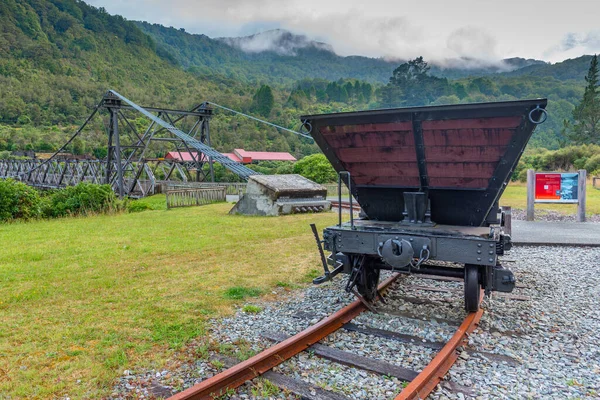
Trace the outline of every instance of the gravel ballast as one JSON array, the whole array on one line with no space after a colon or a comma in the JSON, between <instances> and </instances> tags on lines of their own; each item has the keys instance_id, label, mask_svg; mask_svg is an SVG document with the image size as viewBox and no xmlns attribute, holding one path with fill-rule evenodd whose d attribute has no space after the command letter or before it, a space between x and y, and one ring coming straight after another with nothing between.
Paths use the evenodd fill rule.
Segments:
<instances>
[{"instance_id":1,"label":"gravel ballast","mask_svg":"<svg viewBox=\"0 0 600 400\"><path fill-rule=\"evenodd\" d=\"M436 399L539 399L600 398L600 248L538 247L523 247L515 248L504 258L517 277L519 285L513 292L518 299L496 295L484 302L485 312L478 328L469 338L469 345L460 351L460 356L447 378L430 397ZM163 371L126 371L113 390L113 398L142 398L166 396L203 380L226 368L223 356L245 358L271 345L261 334L279 332L291 335L315 323L355 299L343 291L344 279L336 278L334 282L291 291L278 288L278 302L254 302L260 309L259 313L237 312L233 317L211 322L210 342L218 344L199 352L203 338L189 346L185 357ZM382 329L419 337L421 345L401 342L342 329L323 340L322 344L417 371L422 370L437 352L427 343L448 341L464 317L461 282L430 280L415 275L401 277L389 292L379 314L364 312L352 322L358 326ZM308 351L284 363L274 370L325 389L338 392L351 399L391 399L402 389L402 382L395 377L383 376L322 359ZM296 398L289 393L272 391L264 382L246 384L237 393L224 397L235 399ZM431 287L444 290L425 290ZM425 300L421 305L416 299Z\"/></svg>"}]
</instances>

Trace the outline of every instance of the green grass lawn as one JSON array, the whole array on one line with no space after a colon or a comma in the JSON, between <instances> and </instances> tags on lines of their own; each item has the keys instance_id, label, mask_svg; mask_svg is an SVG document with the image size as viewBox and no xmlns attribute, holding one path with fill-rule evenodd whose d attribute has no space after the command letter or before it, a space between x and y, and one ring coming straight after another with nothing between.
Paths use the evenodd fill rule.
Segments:
<instances>
[{"instance_id":1,"label":"green grass lawn","mask_svg":"<svg viewBox=\"0 0 600 400\"><path fill-rule=\"evenodd\" d=\"M244 297L269 292L271 288L308 282L308 275L320 266L309 223L314 222L320 227L335 223L335 213L298 215L277 218L228 216L232 204L217 204L199 207L164 210L164 196L146 200L157 210L137 213L48 220L0 225L0 394L0 398L53 398L67 396L74 398L96 398L109 394L115 379L127 369L159 368L189 340L202 334L206 319L231 313L233 305L243 303Z\"/></svg>"},{"instance_id":2,"label":"green grass lawn","mask_svg":"<svg viewBox=\"0 0 600 400\"><path fill-rule=\"evenodd\" d=\"M287 287L309 281L308 277L320 268L315 244L308 225L314 221L320 228L336 223L336 213L296 215L277 218L233 216L227 214L232 204L222 204L166 210L164 195L142 200L154 210L136 213L59 219L0 225L0 389L0 398L52 398L68 396L72 398L95 398L108 395L116 378L126 369L140 370L160 367L176 355L189 340L202 335L207 318L226 315L246 298L267 293L274 287ZM500 204L525 209L525 185L511 184L505 191ZM588 187L588 213L600 213L600 191ZM536 208L574 213L576 206L539 204Z\"/></svg>"},{"instance_id":3,"label":"green grass lawn","mask_svg":"<svg viewBox=\"0 0 600 400\"><path fill-rule=\"evenodd\" d=\"M527 194L526 185L523 183L511 183L506 189L500 201L500 206L510 206L514 208L526 210L527 206ZM586 204L586 214L600 214L600 190L596 189L589 183L586 188L587 195ZM536 203L535 207L536 211L545 211L547 210L559 212L565 214L576 214L577 210L577 204L562 204Z\"/></svg>"}]
</instances>

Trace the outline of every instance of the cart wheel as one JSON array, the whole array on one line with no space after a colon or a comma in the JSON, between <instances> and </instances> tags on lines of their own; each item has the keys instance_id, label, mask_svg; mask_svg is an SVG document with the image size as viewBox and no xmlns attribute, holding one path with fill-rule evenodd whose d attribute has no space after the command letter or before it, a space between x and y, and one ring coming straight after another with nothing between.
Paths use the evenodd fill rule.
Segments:
<instances>
[{"instance_id":1,"label":"cart wheel","mask_svg":"<svg viewBox=\"0 0 600 400\"><path fill-rule=\"evenodd\" d=\"M479 269L477 265L466 264L464 270L464 290L465 310L468 312L476 312L479 308L480 296Z\"/></svg>"},{"instance_id":2,"label":"cart wheel","mask_svg":"<svg viewBox=\"0 0 600 400\"><path fill-rule=\"evenodd\" d=\"M366 300L370 302L375 300L377 296L377 289L379 281L380 273L380 269L375 269L370 265L368 257L364 257L363 264L357 282L356 286L359 293Z\"/></svg>"}]
</instances>

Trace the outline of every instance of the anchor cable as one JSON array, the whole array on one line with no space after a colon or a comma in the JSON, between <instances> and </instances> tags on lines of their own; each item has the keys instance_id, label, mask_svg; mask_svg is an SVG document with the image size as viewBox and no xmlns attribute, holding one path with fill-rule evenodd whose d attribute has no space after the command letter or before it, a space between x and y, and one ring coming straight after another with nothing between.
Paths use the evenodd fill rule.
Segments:
<instances>
[{"instance_id":1,"label":"anchor cable","mask_svg":"<svg viewBox=\"0 0 600 400\"><path fill-rule=\"evenodd\" d=\"M258 118L238 111L229 108L224 106L222 106L212 102L207 102L207 103L219 108L229 111L233 113L241 115L254 120L285 131L313 140L312 136L304 133L292 130L281 126Z\"/></svg>"},{"instance_id":2,"label":"anchor cable","mask_svg":"<svg viewBox=\"0 0 600 400\"><path fill-rule=\"evenodd\" d=\"M82 126L72 135L70 139L66 142L47 159L38 165L31 169L17 174L16 176L18 177L22 176L27 175L47 164L51 161L69 145L83 130L96 113L103 102L100 102L94 109L92 113L86 120Z\"/></svg>"}]
</instances>

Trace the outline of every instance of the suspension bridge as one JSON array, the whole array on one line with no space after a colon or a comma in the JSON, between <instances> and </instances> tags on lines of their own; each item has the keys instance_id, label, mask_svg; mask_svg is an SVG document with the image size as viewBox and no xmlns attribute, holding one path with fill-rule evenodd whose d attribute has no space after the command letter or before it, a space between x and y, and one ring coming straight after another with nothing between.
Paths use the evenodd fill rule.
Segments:
<instances>
[{"instance_id":1,"label":"suspension bridge","mask_svg":"<svg viewBox=\"0 0 600 400\"><path fill-rule=\"evenodd\" d=\"M213 163L218 163L245 181L248 177L259 173L229 158L212 147L210 139L210 121L215 106L237 113L286 131L310 138L307 134L293 131L213 103L205 102L189 110L180 110L140 106L113 90L109 90L82 125L65 144L48 159L0 160L0 179L12 178L39 188L59 188L84 182L103 184L110 184L119 196L142 197L156 193L158 183L176 181L215 182ZM108 134L107 157L101 160L66 159L59 154L90 126L93 119L102 116ZM150 156L168 148L191 155L192 161L167 160ZM144 129L139 129L140 115L149 123Z\"/></svg>"}]
</instances>

